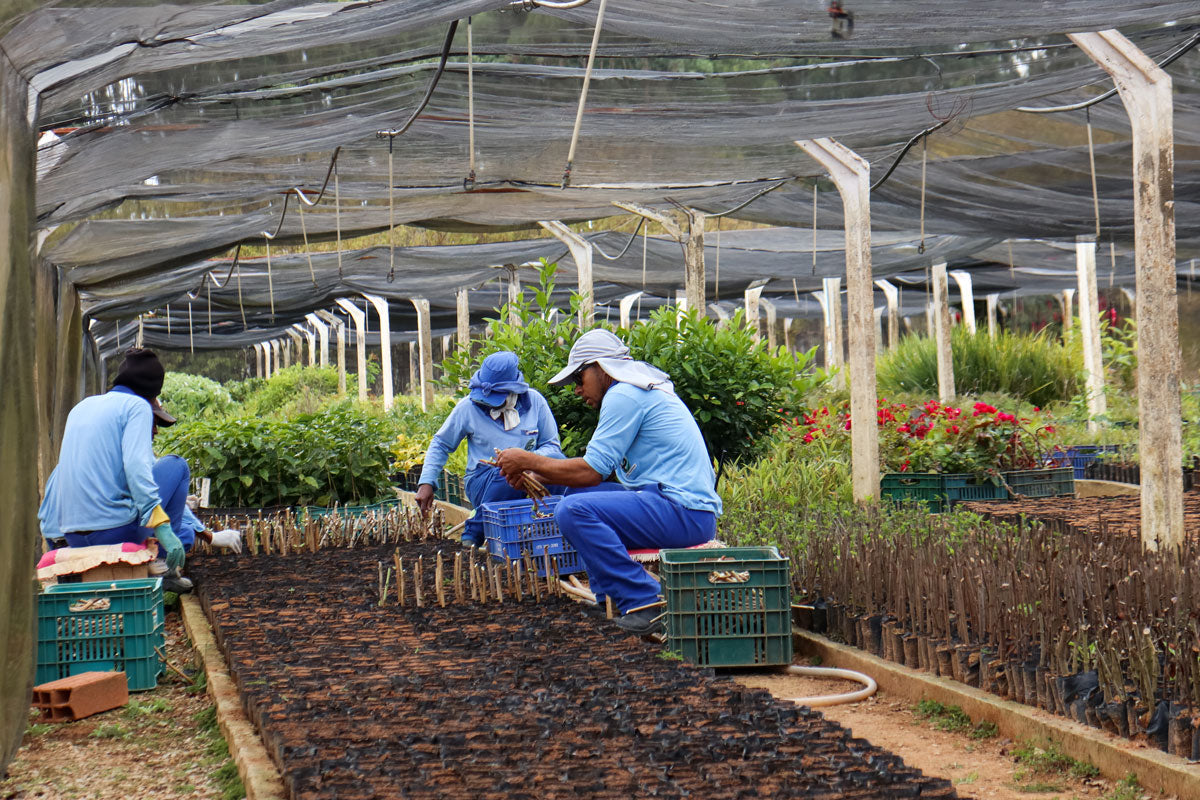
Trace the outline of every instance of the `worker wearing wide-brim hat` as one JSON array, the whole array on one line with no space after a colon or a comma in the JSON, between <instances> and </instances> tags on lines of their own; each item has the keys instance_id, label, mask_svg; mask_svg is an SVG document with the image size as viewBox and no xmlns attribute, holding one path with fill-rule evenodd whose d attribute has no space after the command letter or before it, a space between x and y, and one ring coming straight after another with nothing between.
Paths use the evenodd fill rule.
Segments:
<instances>
[{"instance_id":1,"label":"worker wearing wide-brim hat","mask_svg":"<svg viewBox=\"0 0 1200 800\"><path fill-rule=\"evenodd\" d=\"M503 476L518 484L524 471L532 470L549 482L574 488L556 505L555 516L563 536L579 551L597 599L611 598L623 615L616 623L626 630L640 634L658 631L658 610L644 608L658 601L659 583L628 555L628 549L690 547L712 540L722 505L715 489L715 474L701 432L691 412L675 394L668 375L649 364L631 359L628 348L611 332L597 328L580 336L571 349L567 366L549 381L553 386L575 381L577 394L600 413L597 426L583 457L552 461L521 450L505 450L497 458ZM601 482L614 473L620 484Z\"/></svg>"},{"instance_id":2,"label":"worker wearing wide-brim hat","mask_svg":"<svg viewBox=\"0 0 1200 800\"><path fill-rule=\"evenodd\" d=\"M550 460L562 458L556 422L545 398L529 386L519 369L518 357L513 352L501 351L487 356L470 380L468 396L460 400L429 443L415 499L424 514L433 504L434 493L448 457L465 438L468 442L467 463L464 488L471 503L477 509L484 503L525 498L525 492L511 487L495 466L481 462L482 458L491 460L497 450L517 448L531 452ZM482 521L477 515L466 522L463 537L464 544L482 545L484 537Z\"/></svg>"}]
</instances>

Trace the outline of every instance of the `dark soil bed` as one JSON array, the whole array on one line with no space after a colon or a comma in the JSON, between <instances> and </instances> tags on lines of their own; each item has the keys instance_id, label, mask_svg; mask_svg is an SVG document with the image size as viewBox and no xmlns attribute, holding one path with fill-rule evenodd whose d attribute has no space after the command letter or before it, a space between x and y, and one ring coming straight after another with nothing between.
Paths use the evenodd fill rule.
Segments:
<instances>
[{"instance_id":1,"label":"dark soil bed","mask_svg":"<svg viewBox=\"0 0 1200 800\"><path fill-rule=\"evenodd\" d=\"M1090 497L1086 498L1054 497L1007 501L975 501L962 503L959 507L999 520L1016 522L1021 518L1042 520L1054 526L1071 526L1077 529L1088 530L1100 535L1121 534L1140 536L1140 502L1137 496L1120 497ZM1200 492L1190 491L1183 494L1184 514L1184 528L1186 535L1193 536L1200 534Z\"/></svg>"},{"instance_id":2,"label":"dark soil bed","mask_svg":"<svg viewBox=\"0 0 1200 800\"><path fill-rule=\"evenodd\" d=\"M394 546L330 550L287 556L198 557L188 564L249 712L282 773L292 798L515 798L748 797L861 798L955 797L949 782L930 778L819 715L720 677L661 657L661 648L622 633L611 622L584 614L579 606L560 598L532 602L422 608L378 605L377 561L391 562ZM433 544L399 544L403 558L433 554Z\"/></svg>"}]
</instances>

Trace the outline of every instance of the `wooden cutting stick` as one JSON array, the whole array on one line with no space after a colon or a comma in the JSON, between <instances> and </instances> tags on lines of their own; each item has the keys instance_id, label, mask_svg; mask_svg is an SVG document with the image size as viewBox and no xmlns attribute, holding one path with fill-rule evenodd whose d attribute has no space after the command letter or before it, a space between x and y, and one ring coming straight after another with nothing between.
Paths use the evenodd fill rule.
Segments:
<instances>
[{"instance_id":1,"label":"wooden cutting stick","mask_svg":"<svg viewBox=\"0 0 1200 800\"><path fill-rule=\"evenodd\" d=\"M594 593L583 587L574 585L565 580L560 580L559 585L562 590L572 597L594 605L596 604L596 599Z\"/></svg>"}]
</instances>

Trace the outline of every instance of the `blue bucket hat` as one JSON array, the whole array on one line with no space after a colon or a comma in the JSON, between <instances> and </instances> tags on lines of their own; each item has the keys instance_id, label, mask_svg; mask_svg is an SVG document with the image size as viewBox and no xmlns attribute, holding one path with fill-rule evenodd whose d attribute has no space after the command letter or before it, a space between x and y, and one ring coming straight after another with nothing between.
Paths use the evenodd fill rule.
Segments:
<instances>
[{"instance_id":1,"label":"blue bucket hat","mask_svg":"<svg viewBox=\"0 0 1200 800\"><path fill-rule=\"evenodd\" d=\"M501 351L486 357L469 382L471 400L484 405L498 407L504 404L509 393L524 394L528 392L529 387L519 370L517 354L507 351Z\"/></svg>"}]
</instances>

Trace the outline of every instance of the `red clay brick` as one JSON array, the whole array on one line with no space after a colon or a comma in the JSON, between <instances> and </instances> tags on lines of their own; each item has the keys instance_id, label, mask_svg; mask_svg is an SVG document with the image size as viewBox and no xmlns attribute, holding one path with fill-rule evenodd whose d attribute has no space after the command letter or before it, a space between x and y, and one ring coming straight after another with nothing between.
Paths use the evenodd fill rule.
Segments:
<instances>
[{"instance_id":1,"label":"red clay brick","mask_svg":"<svg viewBox=\"0 0 1200 800\"><path fill-rule=\"evenodd\" d=\"M55 722L76 720L121 706L128 702L127 675L123 672L87 672L35 686L33 690L33 706L41 710L43 718Z\"/></svg>"}]
</instances>

